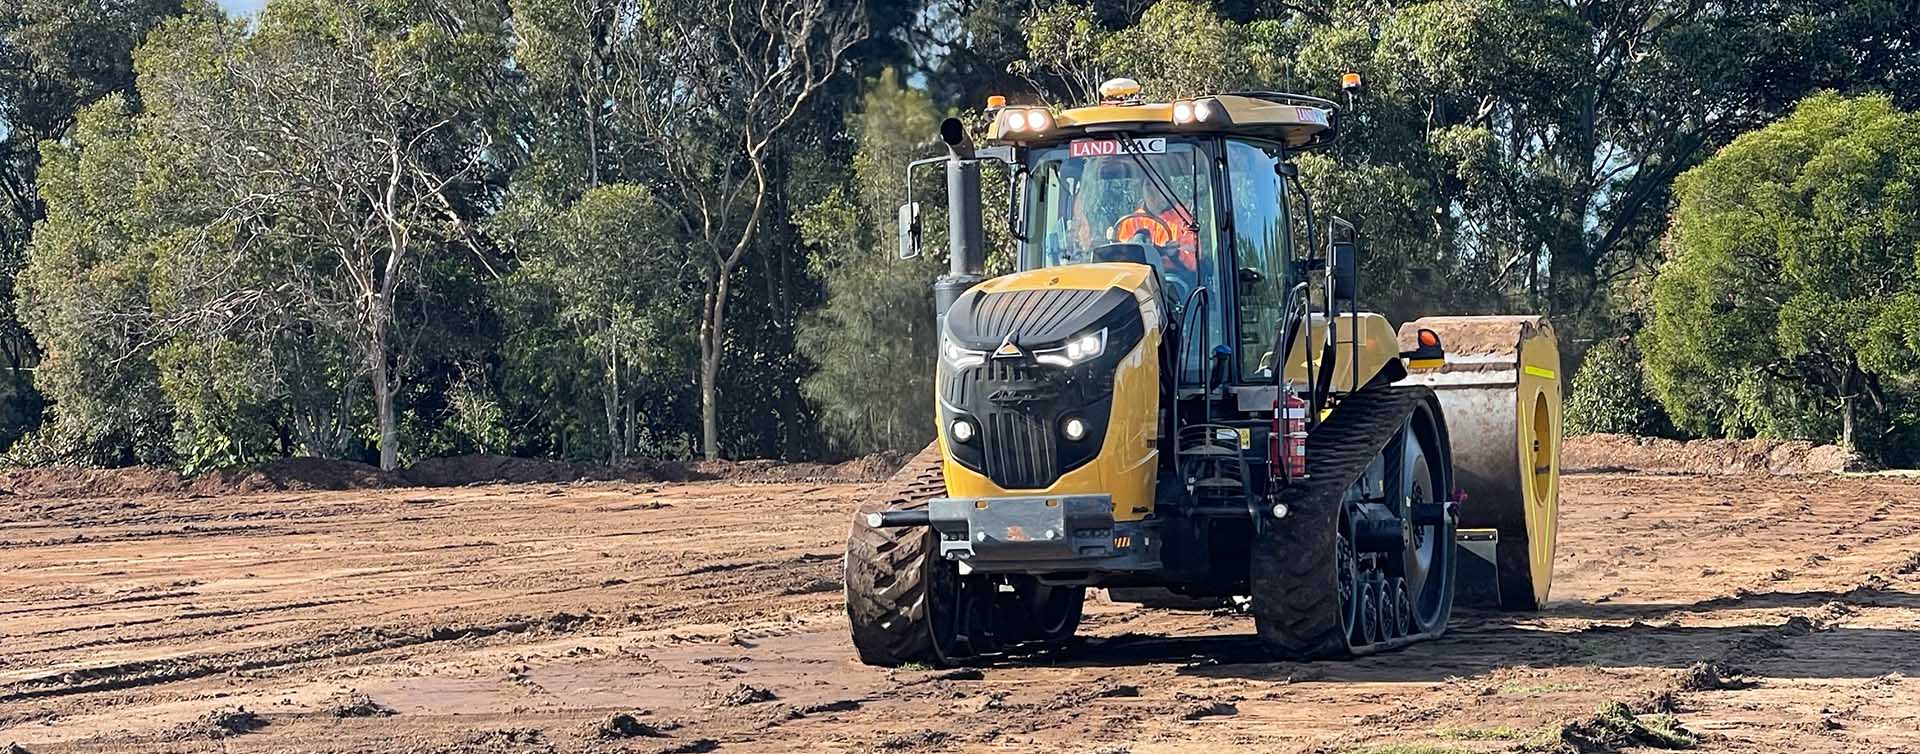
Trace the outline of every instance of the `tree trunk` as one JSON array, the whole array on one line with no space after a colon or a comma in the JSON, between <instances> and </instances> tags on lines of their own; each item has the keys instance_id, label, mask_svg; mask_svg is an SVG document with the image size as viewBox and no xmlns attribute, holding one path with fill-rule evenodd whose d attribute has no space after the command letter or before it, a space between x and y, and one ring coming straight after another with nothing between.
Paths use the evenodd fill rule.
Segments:
<instances>
[{"instance_id":1,"label":"tree trunk","mask_svg":"<svg viewBox=\"0 0 1920 754\"><path fill-rule=\"evenodd\" d=\"M622 454L622 447L619 417L618 357L616 350L610 352L605 356L606 372L602 389L603 409L607 426L607 460L610 465L618 462Z\"/></svg>"},{"instance_id":2,"label":"tree trunk","mask_svg":"<svg viewBox=\"0 0 1920 754\"><path fill-rule=\"evenodd\" d=\"M1850 394L1842 397L1842 427L1841 446L1849 452L1856 451L1855 436L1855 413L1856 401L1854 395Z\"/></svg>"},{"instance_id":3,"label":"tree trunk","mask_svg":"<svg viewBox=\"0 0 1920 754\"><path fill-rule=\"evenodd\" d=\"M624 432L622 450L622 457L630 457L637 451L636 442L637 425L638 421L637 408L634 402L624 400L622 409L624 418L623 427Z\"/></svg>"},{"instance_id":4,"label":"tree trunk","mask_svg":"<svg viewBox=\"0 0 1920 754\"><path fill-rule=\"evenodd\" d=\"M717 271L715 286L708 295L702 324L700 378L703 457L710 461L719 459L718 439L719 435L718 418L717 379L724 339L724 317L732 270L730 265L722 264Z\"/></svg>"},{"instance_id":5,"label":"tree trunk","mask_svg":"<svg viewBox=\"0 0 1920 754\"><path fill-rule=\"evenodd\" d=\"M371 349L372 384L376 400L379 439L380 469L392 471L398 468L397 445L397 430L395 422L387 344L390 313L383 295L375 304L376 309L373 313L373 335Z\"/></svg>"},{"instance_id":6,"label":"tree trunk","mask_svg":"<svg viewBox=\"0 0 1920 754\"><path fill-rule=\"evenodd\" d=\"M763 161L757 151L750 149L748 154L756 181L753 207L729 253L723 256L716 254L714 282L706 297L701 326L701 370L702 434L703 454L706 460L719 460L717 377L724 347L726 307L732 275L755 240L755 235L764 213L769 191Z\"/></svg>"}]
</instances>

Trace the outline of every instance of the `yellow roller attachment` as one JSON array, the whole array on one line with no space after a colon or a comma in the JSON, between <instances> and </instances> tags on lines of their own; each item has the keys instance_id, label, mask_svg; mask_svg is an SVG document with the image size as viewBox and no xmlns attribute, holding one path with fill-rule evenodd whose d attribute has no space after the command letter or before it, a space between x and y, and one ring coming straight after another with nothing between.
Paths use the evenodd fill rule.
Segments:
<instances>
[{"instance_id":1,"label":"yellow roller attachment","mask_svg":"<svg viewBox=\"0 0 1920 754\"><path fill-rule=\"evenodd\" d=\"M1484 317L1431 317L1404 324L1398 331L1403 348L1410 348L1418 328L1438 332L1447 363L1438 369L1415 371L1402 382L1432 386L1441 403L1451 445L1456 485L1468 494L1460 509L1460 528L1497 530L1498 602L1507 609L1536 609L1545 604L1550 590L1557 533L1562 391L1557 343L1551 325L1538 316L1492 316Z\"/></svg>"}]
</instances>

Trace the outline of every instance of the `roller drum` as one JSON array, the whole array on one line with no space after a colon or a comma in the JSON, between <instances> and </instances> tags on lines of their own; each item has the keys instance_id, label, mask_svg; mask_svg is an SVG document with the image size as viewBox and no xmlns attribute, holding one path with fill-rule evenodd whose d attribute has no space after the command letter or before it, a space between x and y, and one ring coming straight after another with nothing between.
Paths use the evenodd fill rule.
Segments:
<instances>
[{"instance_id":1,"label":"roller drum","mask_svg":"<svg viewBox=\"0 0 1920 754\"><path fill-rule=\"evenodd\" d=\"M1440 402L1451 442L1456 484L1468 497L1460 507L1460 528L1498 530L1497 568L1500 605L1507 609L1536 610L1546 602L1551 583L1556 534L1562 399L1558 350L1552 327L1538 316L1492 316L1484 317L1431 317L1404 324L1399 333L1403 347L1411 348L1418 329L1435 330L1447 355L1444 368L1415 371L1405 382L1432 386Z\"/></svg>"}]
</instances>

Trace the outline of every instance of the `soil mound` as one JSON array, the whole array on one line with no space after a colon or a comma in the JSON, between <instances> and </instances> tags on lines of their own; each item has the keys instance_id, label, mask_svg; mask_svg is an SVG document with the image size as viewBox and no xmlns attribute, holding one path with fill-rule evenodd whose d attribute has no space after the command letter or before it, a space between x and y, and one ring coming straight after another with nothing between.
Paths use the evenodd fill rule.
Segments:
<instances>
[{"instance_id":1,"label":"soil mound","mask_svg":"<svg viewBox=\"0 0 1920 754\"><path fill-rule=\"evenodd\" d=\"M857 482L882 481L888 478L904 464L906 456L898 453L883 452L836 464L807 463L803 462L790 463L772 460L706 461L697 462L692 466L697 478L743 482Z\"/></svg>"},{"instance_id":2,"label":"soil mound","mask_svg":"<svg viewBox=\"0 0 1920 754\"><path fill-rule=\"evenodd\" d=\"M217 470L200 475L184 486L186 492L201 495L220 495L283 491L341 490L383 488L401 486L402 482L396 475L367 464L351 461L305 457L273 460L253 467Z\"/></svg>"},{"instance_id":3,"label":"soil mound","mask_svg":"<svg viewBox=\"0 0 1920 754\"><path fill-rule=\"evenodd\" d=\"M98 469L67 466L11 469L0 475L0 488L12 494L36 497L61 496L88 497L131 496L182 491L187 485L186 480L173 471L157 467L140 466L111 469Z\"/></svg>"},{"instance_id":4,"label":"soil mound","mask_svg":"<svg viewBox=\"0 0 1920 754\"><path fill-rule=\"evenodd\" d=\"M1592 434L1566 438L1562 448L1562 471L1567 472L1629 471L1634 472L1700 474L1737 474L1760 473L1789 474L1830 473L1862 469L1866 466L1859 457L1839 447L1808 442L1759 438L1742 440L1710 439L1683 441L1615 434Z\"/></svg>"},{"instance_id":5,"label":"soil mound","mask_svg":"<svg viewBox=\"0 0 1920 754\"><path fill-rule=\"evenodd\" d=\"M257 467L258 471L288 490L337 490L375 488L402 486L403 481L395 475L368 464L350 461L313 458L291 458L273 461Z\"/></svg>"},{"instance_id":6,"label":"soil mound","mask_svg":"<svg viewBox=\"0 0 1920 754\"><path fill-rule=\"evenodd\" d=\"M421 486L442 487L492 483L514 483L521 484L570 482L584 477L581 469L574 464L558 460L526 458L483 453L422 460L401 474L408 483Z\"/></svg>"}]
</instances>

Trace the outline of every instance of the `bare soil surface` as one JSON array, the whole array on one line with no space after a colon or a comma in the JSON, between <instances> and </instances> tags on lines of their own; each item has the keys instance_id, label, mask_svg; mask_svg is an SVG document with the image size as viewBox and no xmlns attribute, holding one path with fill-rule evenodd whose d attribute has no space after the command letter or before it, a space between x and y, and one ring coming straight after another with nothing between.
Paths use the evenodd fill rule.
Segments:
<instances>
[{"instance_id":1,"label":"bare soil surface","mask_svg":"<svg viewBox=\"0 0 1920 754\"><path fill-rule=\"evenodd\" d=\"M0 752L1068 752L1449 752L1646 750L1682 730L1708 752L1920 752L1920 479L1871 476L1639 475L1609 473L1566 478L1555 599L1541 614L1460 613L1442 640L1350 663L1263 662L1245 616L1090 603L1082 643L1060 654L996 659L970 668L881 670L858 665L845 638L839 563L852 501L871 484L814 482L578 483L196 495L193 490L71 498L0 497Z\"/></svg>"}]
</instances>

